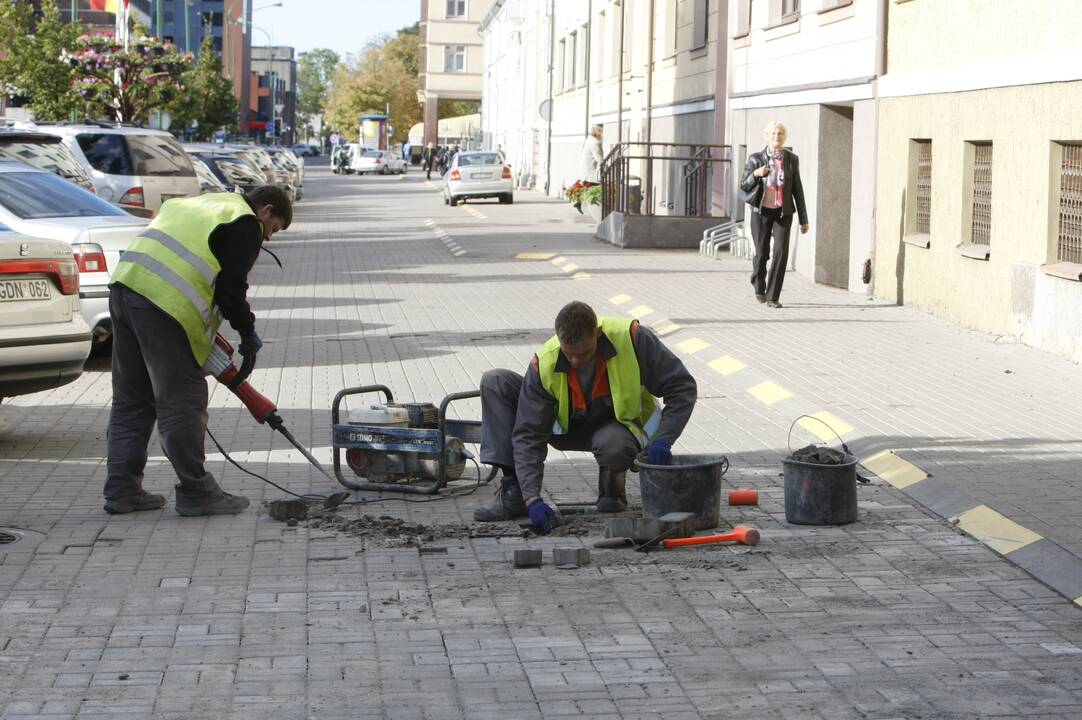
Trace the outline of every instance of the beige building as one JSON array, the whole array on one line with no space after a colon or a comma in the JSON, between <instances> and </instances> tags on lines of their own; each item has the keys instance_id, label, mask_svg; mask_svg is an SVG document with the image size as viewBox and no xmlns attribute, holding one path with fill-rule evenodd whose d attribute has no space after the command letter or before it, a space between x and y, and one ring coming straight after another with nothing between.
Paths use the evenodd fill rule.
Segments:
<instances>
[{"instance_id":1,"label":"beige building","mask_svg":"<svg viewBox=\"0 0 1082 720\"><path fill-rule=\"evenodd\" d=\"M421 0L420 44L421 48L420 88L417 99L424 105L425 142L437 142L438 100L481 100L482 47L477 28L492 6L494 0Z\"/></svg>"},{"instance_id":2,"label":"beige building","mask_svg":"<svg viewBox=\"0 0 1082 720\"><path fill-rule=\"evenodd\" d=\"M1026 343L1082 361L1082 145L1082 49L1076 30L1082 23L1082 4L1040 0L1021 6L1011 0L955 0L939 2L893 0L889 3L888 70L880 84L878 215L874 270L875 295L914 306L984 331L1017 337Z\"/></svg>"}]
</instances>

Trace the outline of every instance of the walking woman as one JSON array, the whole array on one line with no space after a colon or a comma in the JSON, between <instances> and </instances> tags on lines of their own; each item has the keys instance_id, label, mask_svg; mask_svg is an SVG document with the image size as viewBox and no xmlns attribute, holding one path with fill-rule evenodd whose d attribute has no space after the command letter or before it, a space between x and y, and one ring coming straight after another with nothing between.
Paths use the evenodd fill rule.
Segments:
<instances>
[{"instance_id":1,"label":"walking woman","mask_svg":"<svg viewBox=\"0 0 1082 720\"><path fill-rule=\"evenodd\" d=\"M801 234L809 232L809 222L799 170L799 157L784 147L787 136L786 126L779 122L772 122L763 129L768 143L763 151L751 155L747 160L741 185L743 196L752 208L751 226L755 247L755 255L751 280L757 300L773 308L783 307L779 301L788 259L790 231L794 214L798 214ZM768 255L770 259L769 275L767 271Z\"/></svg>"}]
</instances>

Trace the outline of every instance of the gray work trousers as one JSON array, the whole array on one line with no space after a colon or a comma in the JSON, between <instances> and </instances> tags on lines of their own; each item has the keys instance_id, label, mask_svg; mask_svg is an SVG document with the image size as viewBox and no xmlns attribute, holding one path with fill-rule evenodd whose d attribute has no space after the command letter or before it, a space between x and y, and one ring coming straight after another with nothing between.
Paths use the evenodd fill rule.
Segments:
<instances>
[{"instance_id":1,"label":"gray work trousers","mask_svg":"<svg viewBox=\"0 0 1082 720\"><path fill-rule=\"evenodd\" d=\"M497 369L484 372L479 388L482 408L482 425L481 462L512 470L516 467L512 442L512 432L514 428L523 376L508 369ZM630 468L640 450L638 442L629 430L613 418L609 421L573 423L570 433L550 436L549 445L559 450L592 452L600 466L616 473L623 472Z\"/></svg>"},{"instance_id":2,"label":"gray work trousers","mask_svg":"<svg viewBox=\"0 0 1082 720\"><path fill-rule=\"evenodd\" d=\"M179 323L141 295L117 283L110 288L109 306L112 323L112 383L113 397L107 432L107 476L104 492L105 499L112 500L141 493L150 437L156 420L162 445L177 475L184 494L197 498L217 488L215 479L206 472L204 445L207 421L208 389L203 371L196 362L186 335Z\"/></svg>"}]
</instances>

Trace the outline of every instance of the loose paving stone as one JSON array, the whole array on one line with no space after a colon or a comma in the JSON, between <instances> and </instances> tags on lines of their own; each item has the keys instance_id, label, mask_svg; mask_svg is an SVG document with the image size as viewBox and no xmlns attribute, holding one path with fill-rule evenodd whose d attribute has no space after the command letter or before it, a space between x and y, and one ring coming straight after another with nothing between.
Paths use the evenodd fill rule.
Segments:
<instances>
[{"instance_id":1,"label":"loose paving stone","mask_svg":"<svg viewBox=\"0 0 1082 720\"><path fill-rule=\"evenodd\" d=\"M560 569L572 569L581 567L589 564L590 558L590 551L586 548L554 548L552 552L553 558L553 564Z\"/></svg>"}]
</instances>

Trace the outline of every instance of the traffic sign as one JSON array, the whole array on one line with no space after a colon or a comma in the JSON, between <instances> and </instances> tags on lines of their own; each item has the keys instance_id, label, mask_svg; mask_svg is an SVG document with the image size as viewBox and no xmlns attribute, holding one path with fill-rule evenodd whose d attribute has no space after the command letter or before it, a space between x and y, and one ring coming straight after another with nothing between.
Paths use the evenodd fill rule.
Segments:
<instances>
[{"instance_id":1,"label":"traffic sign","mask_svg":"<svg viewBox=\"0 0 1082 720\"><path fill-rule=\"evenodd\" d=\"M335 145L339 143L340 138L339 134L336 132L330 134L329 139L330 144Z\"/></svg>"},{"instance_id":2,"label":"traffic sign","mask_svg":"<svg viewBox=\"0 0 1082 720\"><path fill-rule=\"evenodd\" d=\"M266 129L265 131L267 135L274 135L275 129L274 121L268 121L266 124Z\"/></svg>"}]
</instances>

